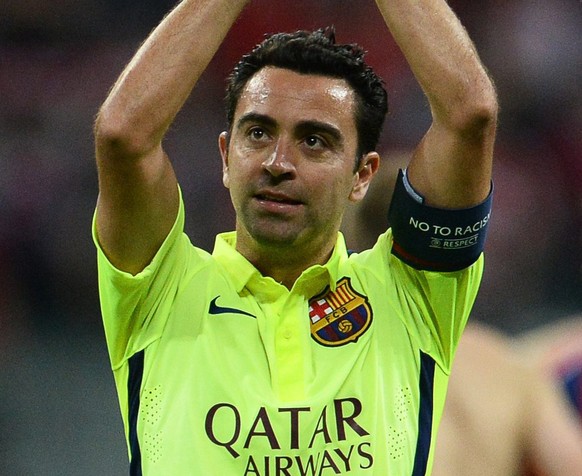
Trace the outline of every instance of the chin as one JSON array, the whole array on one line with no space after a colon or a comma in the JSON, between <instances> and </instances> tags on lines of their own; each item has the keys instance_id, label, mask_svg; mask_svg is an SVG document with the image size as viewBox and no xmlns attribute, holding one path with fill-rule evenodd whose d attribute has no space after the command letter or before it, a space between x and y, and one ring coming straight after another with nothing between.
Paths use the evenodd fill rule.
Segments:
<instances>
[{"instance_id":1,"label":"chin","mask_svg":"<svg viewBox=\"0 0 582 476\"><path fill-rule=\"evenodd\" d=\"M290 248L297 245L298 237L296 233L276 233L273 229L265 232L252 233L251 236L255 242L261 246L275 248Z\"/></svg>"}]
</instances>

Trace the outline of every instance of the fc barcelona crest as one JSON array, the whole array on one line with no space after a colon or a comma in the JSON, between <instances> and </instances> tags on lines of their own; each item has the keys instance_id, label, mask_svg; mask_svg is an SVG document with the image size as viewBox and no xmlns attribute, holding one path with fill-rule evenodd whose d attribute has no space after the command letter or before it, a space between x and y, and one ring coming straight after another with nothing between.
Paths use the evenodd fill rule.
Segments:
<instances>
[{"instance_id":1,"label":"fc barcelona crest","mask_svg":"<svg viewBox=\"0 0 582 476\"><path fill-rule=\"evenodd\" d=\"M349 277L344 277L338 282L335 290L331 291L329 286L320 294L309 300L309 313L312 338L321 344L327 346L340 346L357 340L369 327L372 321L372 311L366 296L361 295L354 290Z\"/></svg>"}]
</instances>

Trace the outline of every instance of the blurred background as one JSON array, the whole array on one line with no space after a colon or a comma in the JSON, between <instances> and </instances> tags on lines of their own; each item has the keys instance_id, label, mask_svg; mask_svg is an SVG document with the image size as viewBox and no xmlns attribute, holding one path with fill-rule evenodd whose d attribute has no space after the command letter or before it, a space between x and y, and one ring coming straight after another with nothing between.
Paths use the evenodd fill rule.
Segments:
<instances>
[{"instance_id":1,"label":"blurred background","mask_svg":"<svg viewBox=\"0 0 582 476\"><path fill-rule=\"evenodd\" d=\"M145 36L174 4L174 0L2 0L0 7L0 475L122 475L128 473L122 428L101 325L96 284L95 252L89 231L98 188L93 155L92 123L100 103ZM472 319L487 323L513 336L582 312L582 4L575 0L453 0L449 1L469 31L498 88L501 110L495 166L495 206L487 247L486 271ZM234 216L227 193L222 187L217 138L224 125L222 98L226 76L238 57L262 39L264 33L336 25L338 42L358 42L368 50L368 61L385 79L391 105L380 147L387 168L416 144L430 122L428 105L385 27L372 0L297 0L293 2L255 0L237 23L165 140L183 189L187 210L187 232L196 245L211 251L216 233L233 228ZM379 215L376 222L385 227L386 217Z\"/></svg>"}]
</instances>

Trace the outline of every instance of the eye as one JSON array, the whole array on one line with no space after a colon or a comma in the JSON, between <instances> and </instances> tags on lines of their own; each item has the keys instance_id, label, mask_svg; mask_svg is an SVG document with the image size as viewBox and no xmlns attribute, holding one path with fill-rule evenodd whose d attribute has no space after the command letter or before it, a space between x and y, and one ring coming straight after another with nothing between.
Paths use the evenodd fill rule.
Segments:
<instances>
[{"instance_id":1,"label":"eye","mask_svg":"<svg viewBox=\"0 0 582 476\"><path fill-rule=\"evenodd\" d=\"M310 135L305 138L305 143L309 148L313 149L317 148L321 148L325 146L325 143L322 138L316 135Z\"/></svg>"},{"instance_id":2,"label":"eye","mask_svg":"<svg viewBox=\"0 0 582 476\"><path fill-rule=\"evenodd\" d=\"M266 134L265 130L259 127L255 126L248 130L248 135L252 140L259 141L265 138Z\"/></svg>"}]
</instances>

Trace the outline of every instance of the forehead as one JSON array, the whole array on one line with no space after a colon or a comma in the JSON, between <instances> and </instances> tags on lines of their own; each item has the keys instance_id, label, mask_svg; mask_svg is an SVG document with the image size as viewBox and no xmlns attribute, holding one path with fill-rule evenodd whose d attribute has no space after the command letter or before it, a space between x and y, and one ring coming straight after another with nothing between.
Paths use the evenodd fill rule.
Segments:
<instances>
[{"instance_id":1,"label":"forehead","mask_svg":"<svg viewBox=\"0 0 582 476\"><path fill-rule=\"evenodd\" d=\"M235 112L235 118L250 112L269 115L278 121L293 121L314 120L330 122L341 129L355 127L354 111L355 105L355 94L353 90L345 80L319 75L302 74L286 69L271 67L265 67L258 72L249 80L242 93Z\"/></svg>"}]
</instances>

